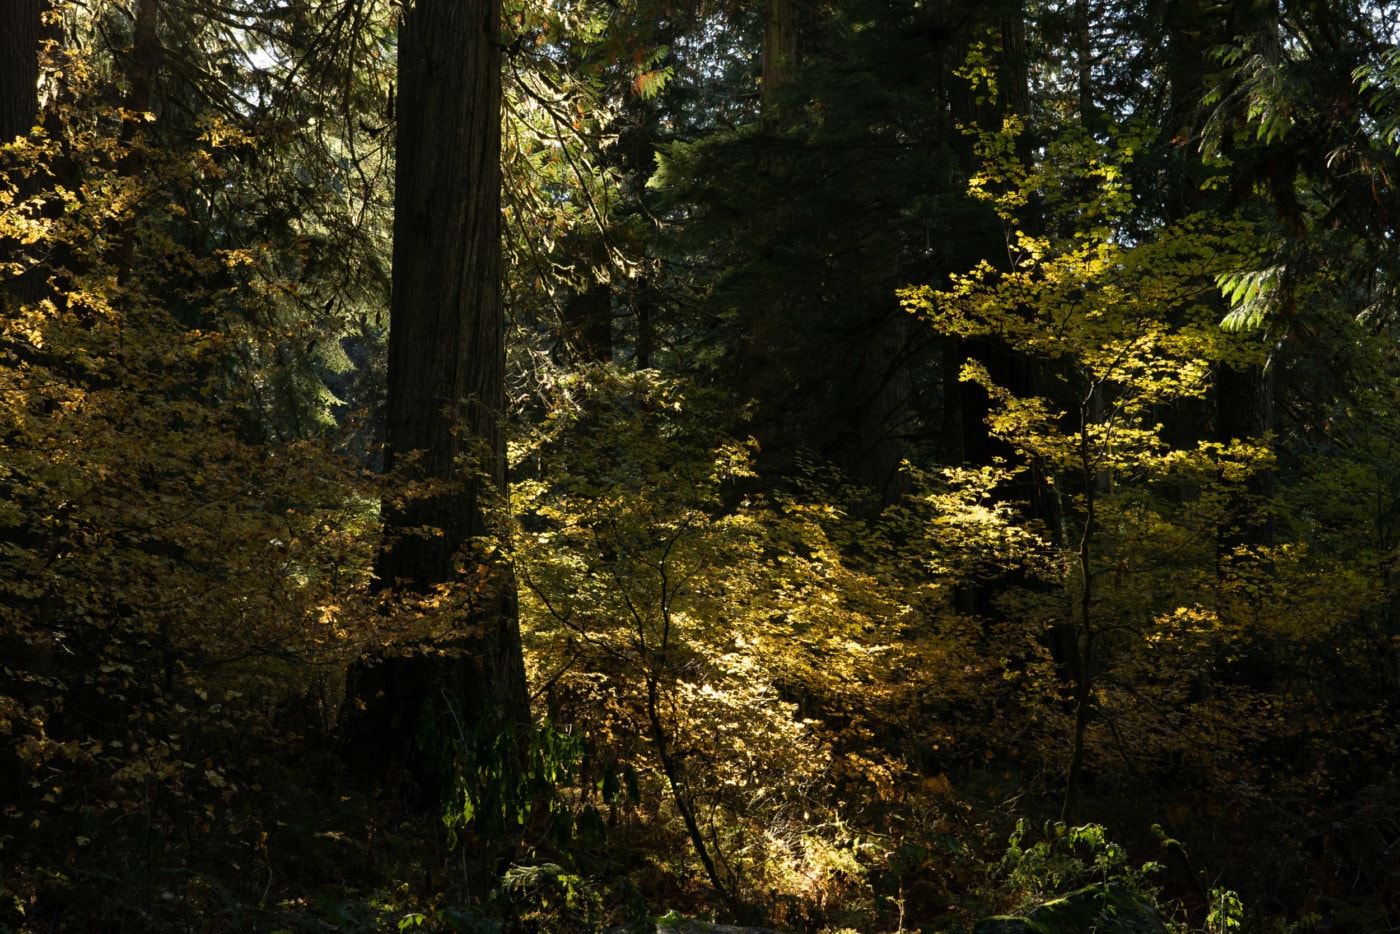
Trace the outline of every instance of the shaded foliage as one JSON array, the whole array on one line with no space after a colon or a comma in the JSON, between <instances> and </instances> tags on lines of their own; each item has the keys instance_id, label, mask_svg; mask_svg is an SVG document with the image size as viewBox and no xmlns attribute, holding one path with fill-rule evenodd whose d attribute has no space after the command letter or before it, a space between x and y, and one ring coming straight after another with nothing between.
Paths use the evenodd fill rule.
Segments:
<instances>
[{"instance_id":1,"label":"shaded foliage","mask_svg":"<svg viewBox=\"0 0 1400 934\"><path fill-rule=\"evenodd\" d=\"M424 210L454 209L477 194L500 221L500 282L437 246L418 248L425 269L485 290L466 311L505 325L508 346L462 352L442 327L408 328L446 288L427 287L389 328L391 237L395 140L419 125L404 118L398 4L147 1L55 4L6 85L0 211L0 925L9 930L593 930L674 913L806 931L967 931L994 914L1044 926L1073 911L1157 919L1170 930L1386 930L1400 919L1396 771L1400 635L1394 560L1400 537L1394 248L1397 69L1393 4L1125 3L507 3L482 40L501 66L501 178L423 189ZM533 727L517 732L471 665L479 625L516 586ZM405 410L441 428L437 441L385 436L386 358L397 339L401 376L436 356L491 389L427 388ZM473 483L470 517L450 514Z\"/></svg>"}]
</instances>

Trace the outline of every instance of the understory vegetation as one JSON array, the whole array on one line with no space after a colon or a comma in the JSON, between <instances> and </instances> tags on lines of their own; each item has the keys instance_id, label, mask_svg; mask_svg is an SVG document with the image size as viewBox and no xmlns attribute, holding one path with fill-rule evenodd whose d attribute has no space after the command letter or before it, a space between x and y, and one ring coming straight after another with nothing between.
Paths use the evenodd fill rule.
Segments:
<instances>
[{"instance_id":1,"label":"understory vegetation","mask_svg":"<svg viewBox=\"0 0 1400 934\"><path fill-rule=\"evenodd\" d=\"M504 409L452 383L423 391L452 449L399 444L399 379L428 358L396 359L405 178L409 62L404 29L443 0L15 1L0 12L0 536L0 931L594 931L671 916L806 932L966 932L991 915L1025 916L1083 888L1150 907L1172 932L1371 932L1400 928L1400 265L1398 6L1379 2L609 2L465 2L493 30L485 70L500 80L502 184L465 275L499 267L503 352L456 362L473 375L503 371ZM529 725L520 725L502 674L523 666Z\"/></svg>"}]
</instances>

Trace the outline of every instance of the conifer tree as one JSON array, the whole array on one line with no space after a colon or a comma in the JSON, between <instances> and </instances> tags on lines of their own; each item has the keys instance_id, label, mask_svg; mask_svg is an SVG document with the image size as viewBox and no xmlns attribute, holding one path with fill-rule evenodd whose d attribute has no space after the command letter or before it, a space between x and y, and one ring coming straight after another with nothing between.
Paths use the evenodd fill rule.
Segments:
<instances>
[{"instance_id":1,"label":"conifer tree","mask_svg":"<svg viewBox=\"0 0 1400 934\"><path fill-rule=\"evenodd\" d=\"M441 716L440 727L497 718L507 730L529 721L512 578L502 560L472 553L491 532L488 517L505 492L505 359L501 280L501 99L499 5L493 0L422 0L404 10L399 43L399 103L385 467L421 488L392 494L384 503L384 541L375 568L381 590L453 603L446 630L403 654L360 665L351 672L347 725L351 758L381 779L393 768L407 771L427 801L444 791L440 764L420 752L425 743L416 730L429 706ZM467 596L455 589L463 564L474 577ZM448 738L438 733L426 745Z\"/></svg>"}]
</instances>

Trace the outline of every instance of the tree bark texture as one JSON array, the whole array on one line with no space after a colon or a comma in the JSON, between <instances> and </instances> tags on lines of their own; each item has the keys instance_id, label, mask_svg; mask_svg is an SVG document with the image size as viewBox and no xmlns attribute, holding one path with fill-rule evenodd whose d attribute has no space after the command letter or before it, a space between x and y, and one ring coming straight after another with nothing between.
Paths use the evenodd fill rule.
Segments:
<instances>
[{"instance_id":1,"label":"tree bark texture","mask_svg":"<svg viewBox=\"0 0 1400 934\"><path fill-rule=\"evenodd\" d=\"M42 16L48 5L46 0L6 0L0 7L0 142L11 142L15 137L27 135L34 124L38 110L39 47L43 36Z\"/></svg>"},{"instance_id":2,"label":"tree bark texture","mask_svg":"<svg viewBox=\"0 0 1400 934\"><path fill-rule=\"evenodd\" d=\"M436 484L430 494L384 503L384 543L375 566L381 589L425 594L457 577L458 553L489 532L488 513L505 493L505 347L501 279L501 96L498 0L421 0L405 6L399 40L399 105L385 466L405 479ZM375 784L398 783L423 804L432 805L448 791L436 757L454 732L494 718L505 729L524 727L528 712L513 579L504 565L480 570L485 585L457 624L455 636L401 654L362 660L350 672L347 685L347 759Z\"/></svg>"},{"instance_id":3,"label":"tree bark texture","mask_svg":"<svg viewBox=\"0 0 1400 934\"><path fill-rule=\"evenodd\" d=\"M778 94L787 81L796 58L798 47L795 0L766 0L761 67L760 109L765 128L777 129L781 123L778 101Z\"/></svg>"},{"instance_id":4,"label":"tree bark texture","mask_svg":"<svg viewBox=\"0 0 1400 934\"><path fill-rule=\"evenodd\" d=\"M399 579L426 590L452 575L452 554L470 535L483 533L481 500L504 490L504 333L501 288L500 205L500 65L496 0L420 0L406 9L400 33L399 99L390 345L388 354L387 469L404 468L414 477L464 481L449 502L432 501L428 510L410 508L395 529L412 528L427 518L445 534L433 540L407 536L383 554L380 569L387 587Z\"/></svg>"},{"instance_id":5,"label":"tree bark texture","mask_svg":"<svg viewBox=\"0 0 1400 934\"><path fill-rule=\"evenodd\" d=\"M0 6L0 143L7 143L29 134L39 116L38 84L41 45L46 35L42 16L49 7L47 0L5 0ZM19 303L36 302L43 294L43 278L39 271L33 270L3 283L2 289ZM35 179L22 173L8 180L17 185L19 198L31 197L36 191ZM23 248L17 241L0 239L0 256L7 260L22 258ZM0 160L0 174L7 174L16 167L7 160Z\"/></svg>"}]
</instances>

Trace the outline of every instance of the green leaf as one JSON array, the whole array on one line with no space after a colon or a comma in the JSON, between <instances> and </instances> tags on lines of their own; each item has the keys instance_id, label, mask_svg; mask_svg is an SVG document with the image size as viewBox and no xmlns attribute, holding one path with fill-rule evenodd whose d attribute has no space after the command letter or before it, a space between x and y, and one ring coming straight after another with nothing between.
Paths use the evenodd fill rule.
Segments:
<instances>
[{"instance_id":1,"label":"green leaf","mask_svg":"<svg viewBox=\"0 0 1400 934\"><path fill-rule=\"evenodd\" d=\"M1232 307L1220 324L1227 331L1247 331L1259 328L1275 304L1283 271L1282 266L1272 266L1264 269L1220 274L1215 278L1223 296Z\"/></svg>"}]
</instances>

